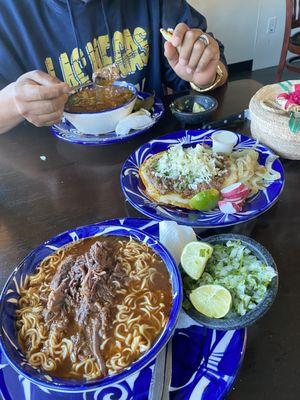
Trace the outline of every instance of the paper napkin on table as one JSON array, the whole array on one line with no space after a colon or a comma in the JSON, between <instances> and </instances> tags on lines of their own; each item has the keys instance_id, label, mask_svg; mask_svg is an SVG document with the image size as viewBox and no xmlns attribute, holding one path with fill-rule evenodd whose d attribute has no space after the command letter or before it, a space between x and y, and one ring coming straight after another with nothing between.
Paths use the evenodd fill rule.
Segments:
<instances>
[{"instance_id":1,"label":"paper napkin on table","mask_svg":"<svg viewBox=\"0 0 300 400\"><path fill-rule=\"evenodd\" d=\"M159 224L159 238L160 242L164 245L173 257L179 266L182 251L187 244L193 241L197 241L196 235L194 231L191 227L179 225L174 221L161 221Z\"/></svg>"}]
</instances>

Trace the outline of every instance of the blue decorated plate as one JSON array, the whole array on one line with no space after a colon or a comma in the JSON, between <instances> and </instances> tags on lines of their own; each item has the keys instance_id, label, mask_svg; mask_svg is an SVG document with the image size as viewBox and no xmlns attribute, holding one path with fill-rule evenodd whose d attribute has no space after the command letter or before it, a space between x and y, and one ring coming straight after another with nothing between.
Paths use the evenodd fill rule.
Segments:
<instances>
[{"instance_id":1,"label":"blue decorated plate","mask_svg":"<svg viewBox=\"0 0 300 400\"><path fill-rule=\"evenodd\" d=\"M151 113L153 119L153 123L145 129L136 130L132 130L128 135L123 136L119 136L114 132L103 134L94 135L81 133L68 121L64 117L59 124L54 125L50 127L50 131L57 137L65 141L77 144L86 145L108 145L126 141L134 137L142 134L150 129L154 125L155 125L162 116L164 112L164 107L162 102L159 98L155 97L155 102L153 107ZM139 92L138 97L140 99L144 99L150 96L150 94L145 92Z\"/></svg>"},{"instance_id":2,"label":"blue decorated plate","mask_svg":"<svg viewBox=\"0 0 300 400\"><path fill-rule=\"evenodd\" d=\"M167 347L166 358L166 366L164 381L168 400L219 400L224 399L231 389L242 362L245 350L246 340L246 333L244 329L225 332L216 331L202 327L182 312L179 318L175 332ZM72 393L72 400L148 400L149 391L155 362L151 362L145 367L117 383L113 383L99 389L83 393ZM54 392L46 387L37 385L15 371L8 362L4 354L0 350L0 394L4 400L49 400L53 399L64 400L70 399L70 393ZM101 226L109 225L142 230L146 235L158 237L158 223L154 221L128 218L103 222ZM69 231L73 239L77 238ZM98 224L92 225L95 230Z\"/></svg>"},{"instance_id":3,"label":"blue decorated plate","mask_svg":"<svg viewBox=\"0 0 300 400\"><path fill-rule=\"evenodd\" d=\"M170 146L175 144L194 145L198 143L204 144L212 146L212 141L211 136L214 131L200 130L176 131L146 143L133 153L125 162L122 169L120 178L122 190L129 203L143 214L156 220L173 220L181 224L199 228L213 228L229 226L245 222L255 218L270 208L277 200L284 186L284 173L282 163L277 159L273 164L273 169L280 173L281 179L273 182L264 190L260 190L258 194L249 199L243 208L242 212L229 215L225 215L218 209L206 212L183 209L182 208L160 205L148 198L146 194L138 172L141 165L144 161L155 154L167 150ZM237 150L253 147L256 143L254 140L241 134L237 134L238 142L235 148ZM271 150L260 144L255 148L259 153L259 163L264 166L269 155L274 155Z\"/></svg>"}]
</instances>

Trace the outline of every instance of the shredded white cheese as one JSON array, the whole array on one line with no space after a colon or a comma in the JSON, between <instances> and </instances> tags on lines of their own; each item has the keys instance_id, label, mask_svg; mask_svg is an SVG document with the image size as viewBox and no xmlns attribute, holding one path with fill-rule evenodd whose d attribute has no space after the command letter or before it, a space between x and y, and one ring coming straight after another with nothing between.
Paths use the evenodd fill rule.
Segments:
<instances>
[{"instance_id":1,"label":"shredded white cheese","mask_svg":"<svg viewBox=\"0 0 300 400\"><path fill-rule=\"evenodd\" d=\"M213 178L224 175L226 170L220 168L220 162L224 158L221 156L213 153L210 148L206 148L199 144L194 147L184 148L179 144L173 146L160 157L155 167L155 175L158 177L166 177L173 180L177 180L178 179L185 182L187 187L193 190L196 190L198 185L202 183L209 184ZM219 159L219 166L217 166L217 162Z\"/></svg>"}]
</instances>

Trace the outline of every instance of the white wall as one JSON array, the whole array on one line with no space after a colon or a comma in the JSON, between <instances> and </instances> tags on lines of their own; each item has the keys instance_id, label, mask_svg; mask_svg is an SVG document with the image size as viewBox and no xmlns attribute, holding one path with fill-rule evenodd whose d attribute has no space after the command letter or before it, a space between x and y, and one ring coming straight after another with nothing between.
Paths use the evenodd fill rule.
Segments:
<instances>
[{"instance_id":1,"label":"white wall","mask_svg":"<svg viewBox=\"0 0 300 400\"><path fill-rule=\"evenodd\" d=\"M258 13L258 26L254 49L254 60L253 69L259 69L271 66L278 65L280 57L285 25L285 1L281 0L260 0L260 3ZM268 19L273 16L277 17L277 24L275 34L267 34Z\"/></svg>"},{"instance_id":2,"label":"white wall","mask_svg":"<svg viewBox=\"0 0 300 400\"><path fill-rule=\"evenodd\" d=\"M254 59L254 69L264 68L270 66L277 65L281 49L285 15L285 0L187 0L191 5L207 17L209 29L224 43L226 50L226 56L229 64ZM275 34L267 34L267 25L268 17L277 16L277 29Z\"/></svg>"},{"instance_id":3,"label":"white wall","mask_svg":"<svg viewBox=\"0 0 300 400\"><path fill-rule=\"evenodd\" d=\"M252 59L254 55L254 43L257 26L258 10L259 0L189 0L189 3L206 17L208 21L208 29L214 33L225 45L227 60L229 64Z\"/></svg>"}]
</instances>

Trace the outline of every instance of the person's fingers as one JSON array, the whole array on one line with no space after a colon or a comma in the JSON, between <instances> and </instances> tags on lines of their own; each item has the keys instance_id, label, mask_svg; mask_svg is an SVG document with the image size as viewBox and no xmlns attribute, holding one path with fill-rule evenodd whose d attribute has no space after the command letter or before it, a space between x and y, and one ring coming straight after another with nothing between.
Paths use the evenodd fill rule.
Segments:
<instances>
[{"instance_id":1,"label":"person's fingers","mask_svg":"<svg viewBox=\"0 0 300 400\"><path fill-rule=\"evenodd\" d=\"M17 81L16 86L17 90L22 91L21 86L31 86L29 90L35 92L34 98L29 98L29 100L48 99L57 97L63 93L70 94L71 89L66 83L61 81L55 77L51 76L43 71L35 70L37 71L31 71L19 77ZM30 96L30 93L27 94ZM56 87L53 89L51 88Z\"/></svg>"},{"instance_id":2,"label":"person's fingers","mask_svg":"<svg viewBox=\"0 0 300 400\"><path fill-rule=\"evenodd\" d=\"M35 71L30 71L26 73L19 77L18 81L23 81L29 79L34 81L41 85L49 86L60 83L62 82L57 78L50 75L42 71L38 70L33 70Z\"/></svg>"},{"instance_id":3,"label":"person's fingers","mask_svg":"<svg viewBox=\"0 0 300 400\"><path fill-rule=\"evenodd\" d=\"M205 86L212 84L215 80L217 71L218 61L214 60L212 60L208 65L204 72L199 72L195 71L193 75L193 82L200 87Z\"/></svg>"},{"instance_id":4,"label":"person's fingers","mask_svg":"<svg viewBox=\"0 0 300 400\"><path fill-rule=\"evenodd\" d=\"M193 48L189 61L188 60L187 71L189 73L191 73L196 70L197 67L204 51L205 50L205 46L204 45L201 41L197 40L194 45Z\"/></svg>"},{"instance_id":5,"label":"person's fingers","mask_svg":"<svg viewBox=\"0 0 300 400\"><path fill-rule=\"evenodd\" d=\"M18 97L15 98L17 107L20 114L27 119L33 117L37 115L43 115L53 113L58 111L62 111L66 102L69 96L65 94L61 94L60 96L53 99L48 100L48 99L44 100L38 99L34 101L24 101L23 96L21 101L18 101Z\"/></svg>"},{"instance_id":6,"label":"person's fingers","mask_svg":"<svg viewBox=\"0 0 300 400\"><path fill-rule=\"evenodd\" d=\"M164 53L171 67L174 68L178 62L179 56L177 49L169 42L165 42L164 47L165 52Z\"/></svg>"},{"instance_id":7,"label":"person's fingers","mask_svg":"<svg viewBox=\"0 0 300 400\"><path fill-rule=\"evenodd\" d=\"M46 122L43 126L51 126L57 124L59 124L60 123L62 119L62 114L61 116L51 121Z\"/></svg>"},{"instance_id":8,"label":"person's fingers","mask_svg":"<svg viewBox=\"0 0 300 400\"><path fill-rule=\"evenodd\" d=\"M217 63L219 60L219 51L210 46L208 46L203 53L202 56L199 61L198 65L196 69L196 72L201 72L205 71L207 67L210 63L211 61L215 61Z\"/></svg>"},{"instance_id":9,"label":"person's fingers","mask_svg":"<svg viewBox=\"0 0 300 400\"><path fill-rule=\"evenodd\" d=\"M56 112L56 111L60 111L64 109L64 106L67 100L67 95L63 95L53 100L35 101L29 102L25 102L21 105L19 110L21 114L25 117L28 117L38 115L44 115Z\"/></svg>"},{"instance_id":10,"label":"person's fingers","mask_svg":"<svg viewBox=\"0 0 300 400\"><path fill-rule=\"evenodd\" d=\"M177 47L181 45L183 41L185 35L189 28L185 23L179 23L175 28L173 32L172 42L173 46Z\"/></svg>"},{"instance_id":11,"label":"person's fingers","mask_svg":"<svg viewBox=\"0 0 300 400\"><path fill-rule=\"evenodd\" d=\"M198 32L194 30L188 30L185 35L180 49L179 56L179 62L182 66L186 66L188 63L192 53L194 45L197 40L199 36Z\"/></svg>"},{"instance_id":12,"label":"person's fingers","mask_svg":"<svg viewBox=\"0 0 300 400\"><path fill-rule=\"evenodd\" d=\"M47 126L57 123L62 119L63 112L61 111L56 111L56 112L38 116L33 116L26 118L29 122L38 127Z\"/></svg>"},{"instance_id":13,"label":"person's fingers","mask_svg":"<svg viewBox=\"0 0 300 400\"><path fill-rule=\"evenodd\" d=\"M52 86L43 86L36 84L31 84L27 83L29 84L19 85L17 84L15 87L15 97L16 101L38 101L54 99L66 93L65 83L56 84Z\"/></svg>"}]
</instances>

